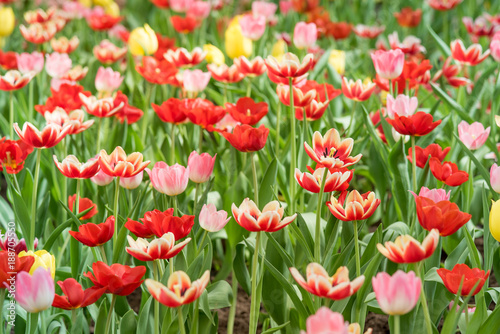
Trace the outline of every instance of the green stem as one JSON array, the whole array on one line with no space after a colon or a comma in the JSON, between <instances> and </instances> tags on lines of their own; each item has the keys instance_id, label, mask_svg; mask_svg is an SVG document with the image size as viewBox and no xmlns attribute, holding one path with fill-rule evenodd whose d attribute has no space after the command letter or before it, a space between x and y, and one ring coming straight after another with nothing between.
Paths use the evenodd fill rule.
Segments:
<instances>
[{"instance_id":1,"label":"green stem","mask_svg":"<svg viewBox=\"0 0 500 334\"><path fill-rule=\"evenodd\" d=\"M173 165L175 162L175 125L176 124L172 123L171 132L170 143L171 141L170 159L170 165Z\"/></svg>"},{"instance_id":2,"label":"green stem","mask_svg":"<svg viewBox=\"0 0 500 334\"><path fill-rule=\"evenodd\" d=\"M251 286L251 304L250 315L249 334L256 334L258 322L259 306L257 294L257 274L258 256L260 245L260 237L261 231L256 232L256 237L254 253L252 263Z\"/></svg>"},{"instance_id":3,"label":"green stem","mask_svg":"<svg viewBox=\"0 0 500 334\"><path fill-rule=\"evenodd\" d=\"M355 102L357 101L353 101L352 109L351 114L350 120L348 126L344 132L345 135L348 135L349 133L349 131L352 125L355 113L357 103Z\"/></svg>"},{"instance_id":4,"label":"green stem","mask_svg":"<svg viewBox=\"0 0 500 334\"><path fill-rule=\"evenodd\" d=\"M79 241L74 238L70 238L70 243L71 265L71 270L73 277L76 277L78 273L78 269L80 264L80 256ZM76 178L76 192L75 196L74 209L72 209L75 215L78 215L79 211L80 190L81 184L81 180ZM77 232L78 228L77 224L72 223L72 230Z\"/></svg>"},{"instance_id":5,"label":"green stem","mask_svg":"<svg viewBox=\"0 0 500 334\"><path fill-rule=\"evenodd\" d=\"M198 128L200 129L199 137L198 148L200 152L202 152L203 138L204 132L203 134L203 129L202 127Z\"/></svg>"},{"instance_id":6,"label":"green stem","mask_svg":"<svg viewBox=\"0 0 500 334\"><path fill-rule=\"evenodd\" d=\"M323 179L322 177L320 192L318 196L318 202L316 216L315 236L314 255L315 260L317 263L321 263L320 245L321 237L321 212L322 208L324 191L326 180L328 176L328 168L324 168Z\"/></svg>"},{"instance_id":7,"label":"green stem","mask_svg":"<svg viewBox=\"0 0 500 334\"><path fill-rule=\"evenodd\" d=\"M296 210L295 209L295 183L296 181L294 175L297 162L296 161L296 138L295 130L296 132L295 126L296 128L295 121L295 115L293 95L293 78L289 78L290 100L290 110L291 132L291 156L290 179L290 201L289 205L290 207L289 214L294 214Z\"/></svg>"},{"instance_id":8,"label":"green stem","mask_svg":"<svg viewBox=\"0 0 500 334\"><path fill-rule=\"evenodd\" d=\"M357 277L361 276L360 263L359 241L358 236L358 223L355 219L355 221L353 221L354 233L355 251L356 269L356 277Z\"/></svg>"},{"instance_id":9,"label":"green stem","mask_svg":"<svg viewBox=\"0 0 500 334\"><path fill-rule=\"evenodd\" d=\"M424 283L422 283L422 287L420 296L420 300L422 308L424 314L425 324L427 334L431 334L433 333L431 321L429 311L425 294L424 285ZM421 278L422 282L424 282L424 277L422 276L421 269L422 265L423 267L423 262L418 262L415 267L417 272L417 276Z\"/></svg>"},{"instance_id":10,"label":"green stem","mask_svg":"<svg viewBox=\"0 0 500 334\"><path fill-rule=\"evenodd\" d=\"M174 215L176 214L178 210L177 207L177 196L173 196L172 198L173 214Z\"/></svg>"},{"instance_id":11,"label":"green stem","mask_svg":"<svg viewBox=\"0 0 500 334\"><path fill-rule=\"evenodd\" d=\"M200 298L197 298L194 306L193 313L193 317L191 329L189 333L198 334L198 326L199 308L199 302Z\"/></svg>"},{"instance_id":12,"label":"green stem","mask_svg":"<svg viewBox=\"0 0 500 334\"><path fill-rule=\"evenodd\" d=\"M280 158L279 157L280 145L280 129L281 111L282 106L280 102L280 105L279 103L277 109L276 132L276 138L275 147L276 157Z\"/></svg>"},{"instance_id":13,"label":"green stem","mask_svg":"<svg viewBox=\"0 0 500 334\"><path fill-rule=\"evenodd\" d=\"M224 106L227 102L227 84L224 84L223 89L223 104Z\"/></svg>"},{"instance_id":14,"label":"green stem","mask_svg":"<svg viewBox=\"0 0 500 334\"><path fill-rule=\"evenodd\" d=\"M72 309L71 314L71 318L72 330L73 328L76 324L77 316L77 309Z\"/></svg>"},{"instance_id":15,"label":"green stem","mask_svg":"<svg viewBox=\"0 0 500 334\"><path fill-rule=\"evenodd\" d=\"M203 245L205 240L208 233L207 229L206 231L205 229L199 246L196 250L195 259L196 257L199 253L200 250L203 249Z\"/></svg>"},{"instance_id":16,"label":"green stem","mask_svg":"<svg viewBox=\"0 0 500 334\"><path fill-rule=\"evenodd\" d=\"M97 152L101 151L100 150L101 134L103 118L101 116L98 120L97 137Z\"/></svg>"},{"instance_id":17,"label":"green stem","mask_svg":"<svg viewBox=\"0 0 500 334\"><path fill-rule=\"evenodd\" d=\"M251 92L252 88L251 83L251 79L249 78L247 78L248 82L247 85L246 96L249 97L251 96Z\"/></svg>"},{"instance_id":18,"label":"green stem","mask_svg":"<svg viewBox=\"0 0 500 334\"><path fill-rule=\"evenodd\" d=\"M255 153L253 151L250 156L252 172L253 177L254 195L255 204L259 207L259 193L258 184L257 175L254 156Z\"/></svg>"},{"instance_id":19,"label":"green stem","mask_svg":"<svg viewBox=\"0 0 500 334\"><path fill-rule=\"evenodd\" d=\"M466 206L465 204L466 209L465 212L469 212L470 208L470 204L472 199L473 193L473 182L472 163L472 159L469 159L468 172L469 178L467 184L467 188L468 188L466 193L467 195Z\"/></svg>"},{"instance_id":20,"label":"green stem","mask_svg":"<svg viewBox=\"0 0 500 334\"><path fill-rule=\"evenodd\" d=\"M182 334L186 334L184 323L184 321L182 311L182 306L181 306L177 308L178 310L178 318L180 333Z\"/></svg>"},{"instance_id":21,"label":"green stem","mask_svg":"<svg viewBox=\"0 0 500 334\"><path fill-rule=\"evenodd\" d=\"M35 228L36 218L37 198L37 194L39 179L40 166L41 156L41 149L37 147L35 169L34 182L32 195L31 212L31 220L30 233L29 240L27 240L28 250L32 249L34 251Z\"/></svg>"},{"instance_id":22,"label":"green stem","mask_svg":"<svg viewBox=\"0 0 500 334\"><path fill-rule=\"evenodd\" d=\"M146 104L144 108L144 114L142 122L141 142L144 144L145 139L147 130L147 126L149 122L149 111L148 113L153 87L155 87L151 84L147 83L146 90Z\"/></svg>"},{"instance_id":23,"label":"green stem","mask_svg":"<svg viewBox=\"0 0 500 334\"><path fill-rule=\"evenodd\" d=\"M399 315L395 315L394 318L394 333L396 334L400 334L400 317Z\"/></svg>"},{"instance_id":24,"label":"green stem","mask_svg":"<svg viewBox=\"0 0 500 334\"><path fill-rule=\"evenodd\" d=\"M33 97L34 93L33 90L34 86L34 82L32 81L30 81L28 85L29 91L29 101L27 117L28 121L33 122L34 122L35 118L34 107Z\"/></svg>"},{"instance_id":25,"label":"green stem","mask_svg":"<svg viewBox=\"0 0 500 334\"><path fill-rule=\"evenodd\" d=\"M411 136L412 154L412 172L413 186L413 190L416 194L417 192L417 184L416 165L416 157L415 146L416 148L415 141L415 136Z\"/></svg>"},{"instance_id":26,"label":"green stem","mask_svg":"<svg viewBox=\"0 0 500 334\"><path fill-rule=\"evenodd\" d=\"M109 311L108 312L108 316L106 322L105 330L105 334L108 334L109 332L111 321L113 317L114 313L114 308L116 300L116 294L115 296L113 293L112 298Z\"/></svg>"},{"instance_id":27,"label":"green stem","mask_svg":"<svg viewBox=\"0 0 500 334\"><path fill-rule=\"evenodd\" d=\"M232 271L232 291L233 301L230 307L230 308L227 325L227 334L233 334L234 327L234 323L236 311L237 302L238 284L234 269Z\"/></svg>"},{"instance_id":28,"label":"green stem","mask_svg":"<svg viewBox=\"0 0 500 334\"><path fill-rule=\"evenodd\" d=\"M160 333L159 320L159 301L155 299L154 302L154 332L155 334L159 334ZM153 263L153 271L154 279L155 281L159 281L158 272L158 260L154 260Z\"/></svg>"},{"instance_id":29,"label":"green stem","mask_svg":"<svg viewBox=\"0 0 500 334\"><path fill-rule=\"evenodd\" d=\"M0 304L1 310L4 310L4 306L3 308L5 298L6 290L8 289L4 289L0 290ZM4 325L3 316L3 312L0 312L0 334L4 334Z\"/></svg>"},{"instance_id":30,"label":"green stem","mask_svg":"<svg viewBox=\"0 0 500 334\"><path fill-rule=\"evenodd\" d=\"M118 214L119 204L119 190L120 192L119 185L119 181L120 177L116 177L115 180L115 185L114 202L114 206L115 226L115 232L113 235L113 242L115 245L117 241L118 229L118 224L119 218Z\"/></svg>"},{"instance_id":31,"label":"green stem","mask_svg":"<svg viewBox=\"0 0 500 334\"><path fill-rule=\"evenodd\" d=\"M107 264L108 263L104 247L103 245L100 245L99 248L100 251L104 262Z\"/></svg>"},{"instance_id":32,"label":"green stem","mask_svg":"<svg viewBox=\"0 0 500 334\"><path fill-rule=\"evenodd\" d=\"M13 130L14 117L13 98L13 92L11 91L9 95L10 108L9 109L9 121L10 135L10 139L13 140L14 136L13 138L14 128Z\"/></svg>"}]
</instances>

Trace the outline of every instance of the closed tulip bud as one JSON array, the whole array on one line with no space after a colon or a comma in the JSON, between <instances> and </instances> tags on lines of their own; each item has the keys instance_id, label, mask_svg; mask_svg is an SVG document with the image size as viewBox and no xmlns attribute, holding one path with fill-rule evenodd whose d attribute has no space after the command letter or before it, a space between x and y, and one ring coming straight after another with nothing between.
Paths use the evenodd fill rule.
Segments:
<instances>
[{"instance_id":1,"label":"closed tulip bud","mask_svg":"<svg viewBox=\"0 0 500 334\"><path fill-rule=\"evenodd\" d=\"M496 240L500 242L500 200L493 202L490 212L489 223L489 228L492 235Z\"/></svg>"},{"instance_id":2,"label":"closed tulip bud","mask_svg":"<svg viewBox=\"0 0 500 334\"><path fill-rule=\"evenodd\" d=\"M119 17L120 15L120 9L116 2L111 1L105 6L104 7L105 14L107 14L113 17Z\"/></svg>"},{"instance_id":3,"label":"closed tulip bud","mask_svg":"<svg viewBox=\"0 0 500 334\"><path fill-rule=\"evenodd\" d=\"M134 176L130 177L122 177L119 182L120 186L126 189L136 189L141 183L143 179L143 171L140 172L140 173Z\"/></svg>"},{"instance_id":4,"label":"closed tulip bud","mask_svg":"<svg viewBox=\"0 0 500 334\"><path fill-rule=\"evenodd\" d=\"M27 252L23 251L19 253L19 257L30 256L34 257L35 261L30 269L29 274L33 275L36 269L40 267L50 271L52 278L55 276L55 259L54 255L50 254L45 250L41 250L34 252L30 250Z\"/></svg>"},{"instance_id":5,"label":"closed tulip bud","mask_svg":"<svg viewBox=\"0 0 500 334\"><path fill-rule=\"evenodd\" d=\"M242 30L239 24L230 24L229 28L225 31L225 44L226 54L232 59L237 58L241 56L250 57L252 53L253 44L252 46L252 40L251 40L243 36Z\"/></svg>"},{"instance_id":6,"label":"closed tulip bud","mask_svg":"<svg viewBox=\"0 0 500 334\"><path fill-rule=\"evenodd\" d=\"M189 179L189 167L185 167L178 164L171 166L168 165L164 162L157 162L152 170L146 169L146 171L149 175L152 184L155 189L161 193L166 194L169 196L175 196L184 192L187 186Z\"/></svg>"},{"instance_id":7,"label":"closed tulip bud","mask_svg":"<svg viewBox=\"0 0 500 334\"><path fill-rule=\"evenodd\" d=\"M37 268L37 270L31 275L23 271L17 274L15 284L15 299L20 306L28 312L33 313L37 313L47 309L51 306L54 299L55 294L54 281L49 270L42 268Z\"/></svg>"},{"instance_id":8,"label":"closed tulip bud","mask_svg":"<svg viewBox=\"0 0 500 334\"><path fill-rule=\"evenodd\" d=\"M419 299L422 285L420 279L412 271L408 273L398 270L392 277L388 274L384 272L378 273L377 276L372 278L373 289L380 307L384 313L391 315L402 315L411 311L415 306Z\"/></svg>"},{"instance_id":9,"label":"closed tulip bud","mask_svg":"<svg viewBox=\"0 0 500 334\"><path fill-rule=\"evenodd\" d=\"M203 51L207 52L205 58L208 63L212 63L217 65L221 65L225 63L225 59L224 55L220 49L215 46L211 44L205 44L203 47Z\"/></svg>"},{"instance_id":10,"label":"closed tulip bud","mask_svg":"<svg viewBox=\"0 0 500 334\"><path fill-rule=\"evenodd\" d=\"M298 22L294 29L293 41L295 46L300 49L303 49L312 47L316 44L317 36L317 29L316 24L312 23Z\"/></svg>"},{"instance_id":11,"label":"closed tulip bud","mask_svg":"<svg viewBox=\"0 0 500 334\"><path fill-rule=\"evenodd\" d=\"M214 204L205 204L202 208L199 215L199 220L200 226L204 229L209 232L216 232L222 230L231 218L227 218L227 212L223 210L217 211L217 210Z\"/></svg>"},{"instance_id":12,"label":"closed tulip bud","mask_svg":"<svg viewBox=\"0 0 500 334\"><path fill-rule=\"evenodd\" d=\"M139 27L133 30L130 34L128 42L130 51L134 56L152 55L157 51L158 47L158 40L155 33L148 24L145 24L144 27Z\"/></svg>"},{"instance_id":13,"label":"closed tulip bud","mask_svg":"<svg viewBox=\"0 0 500 334\"><path fill-rule=\"evenodd\" d=\"M0 22L3 22L0 26L0 36L3 37L9 36L13 31L15 26L15 16L13 11L11 7L1 7L0 5Z\"/></svg>"},{"instance_id":14,"label":"closed tulip bud","mask_svg":"<svg viewBox=\"0 0 500 334\"><path fill-rule=\"evenodd\" d=\"M491 186L495 192L500 193L500 168L496 163L491 167L490 172L490 182Z\"/></svg>"},{"instance_id":15,"label":"closed tulip bud","mask_svg":"<svg viewBox=\"0 0 500 334\"><path fill-rule=\"evenodd\" d=\"M345 71L346 56L345 51L339 50L332 50L330 53L328 61L329 63L335 70L338 74L343 75Z\"/></svg>"},{"instance_id":16,"label":"closed tulip bud","mask_svg":"<svg viewBox=\"0 0 500 334\"><path fill-rule=\"evenodd\" d=\"M216 155L213 157L206 153L199 154L194 150L190 155L188 159L189 175L190 180L196 183L203 183L209 180L212 174L216 157Z\"/></svg>"}]
</instances>

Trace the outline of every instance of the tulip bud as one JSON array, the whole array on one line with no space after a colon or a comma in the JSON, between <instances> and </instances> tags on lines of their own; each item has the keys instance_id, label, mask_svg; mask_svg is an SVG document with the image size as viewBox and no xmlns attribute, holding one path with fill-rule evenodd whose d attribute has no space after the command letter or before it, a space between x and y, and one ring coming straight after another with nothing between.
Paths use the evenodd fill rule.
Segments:
<instances>
[{"instance_id":1,"label":"tulip bud","mask_svg":"<svg viewBox=\"0 0 500 334\"><path fill-rule=\"evenodd\" d=\"M205 204L200 212L199 216L199 220L200 226L204 229L209 232L216 232L222 230L231 218L227 218L227 212L223 210L217 211L217 210L214 204Z\"/></svg>"},{"instance_id":2,"label":"tulip bud","mask_svg":"<svg viewBox=\"0 0 500 334\"><path fill-rule=\"evenodd\" d=\"M252 53L252 49L253 45L251 40L243 36L241 27L237 21L234 23L230 24L228 28L225 33L225 45L226 53L231 59L237 58L241 56L250 57Z\"/></svg>"},{"instance_id":3,"label":"tulip bud","mask_svg":"<svg viewBox=\"0 0 500 334\"><path fill-rule=\"evenodd\" d=\"M31 275L23 271L18 273L16 277L15 288L15 298L18 303L22 307L28 312L33 313L37 313L47 309L51 306L54 299L55 294L54 281L49 270L43 268L39 268Z\"/></svg>"},{"instance_id":4,"label":"tulip bud","mask_svg":"<svg viewBox=\"0 0 500 334\"><path fill-rule=\"evenodd\" d=\"M221 65L225 63L225 59L224 55L220 49L219 49L215 46L211 44L205 44L203 47L203 51L207 52L206 53L206 57L205 58L208 63L212 63L217 65Z\"/></svg>"},{"instance_id":5,"label":"tulip bud","mask_svg":"<svg viewBox=\"0 0 500 334\"><path fill-rule=\"evenodd\" d=\"M214 168L214 164L216 156L212 157L207 153L198 154L195 150L190 155L188 159L189 175L190 180L196 183L203 183L209 180Z\"/></svg>"},{"instance_id":6,"label":"tulip bud","mask_svg":"<svg viewBox=\"0 0 500 334\"><path fill-rule=\"evenodd\" d=\"M141 171L141 172L134 176L130 177L121 177L119 182L120 186L126 189L134 189L138 187L141 183L143 179L143 171Z\"/></svg>"},{"instance_id":7,"label":"tulip bud","mask_svg":"<svg viewBox=\"0 0 500 334\"><path fill-rule=\"evenodd\" d=\"M419 299L421 288L421 282L420 278L416 277L415 273L411 271L408 273L398 270L392 277L388 274L384 272L378 273L372 280L373 289L380 307L384 313L391 315L402 315L411 311L415 306Z\"/></svg>"},{"instance_id":8,"label":"tulip bud","mask_svg":"<svg viewBox=\"0 0 500 334\"><path fill-rule=\"evenodd\" d=\"M14 29L15 25L15 16L13 11L11 7L6 7L0 6L0 22L3 22L0 26L0 37L5 37L11 35Z\"/></svg>"},{"instance_id":9,"label":"tulip bud","mask_svg":"<svg viewBox=\"0 0 500 334\"><path fill-rule=\"evenodd\" d=\"M339 50L332 50L330 53L328 61L329 63L335 70L338 74L343 75L345 71L346 56L345 51Z\"/></svg>"},{"instance_id":10,"label":"tulip bud","mask_svg":"<svg viewBox=\"0 0 500 334\"><path fill-rule=\"evenodd\" d=\"M18 257L29 256L33 256L35 260L29 272L30 275L33 275L36 269L40 267L50 271L52 278L55 276L55 259L54 255L50 254L45 250L41 250L34 252L30 250L27 252L23 251L19 253Z\"/></svg>"},{"instance_id":11,"label":"tulip bud","mask_svg":"<svg viewBox=\"0 0 500 334\"><path fill-rule=\"evenodd\" d=\"M500 193L500 168L496 163L491 167L490 172L490 182L491 186L495 192Z\"/></svg>"},{"instance_id":12,"label":"tulip bud","mask_svg":"<svg viewBox=\"0 0 500 334\"><path fill-rule=\"evenodd\" d=\"M158 40L155 33L148 24L145 24L144 27L139 27L133 30L130 34L128 42L130 50L133 56L138 56L149 55L153 54L157 51L158 47Z\"/></svg>"},{"instance_id":13,"label":"tulip bud","mask_svg":"<svg viewBox=\"0 0 500 334\"><path fill-rule=\"evenodd\" d=\"M489 224L489 228L492 235L496 240L500 242L500 200L496 201L495 203L494 200L490 211Z\"/></svg>"}]
</instances>

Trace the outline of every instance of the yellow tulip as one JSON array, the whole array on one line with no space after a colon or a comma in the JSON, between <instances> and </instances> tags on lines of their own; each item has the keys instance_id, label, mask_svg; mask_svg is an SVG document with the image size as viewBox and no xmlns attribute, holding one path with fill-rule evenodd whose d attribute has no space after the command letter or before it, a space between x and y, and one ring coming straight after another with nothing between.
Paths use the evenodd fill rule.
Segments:
<instances>
[{"instance_id":1,"label":"yellow tulip","mask_svg":"<svg viewBox=\"0 0 500 334\"><path fill-rule=\"evenodd\" d=\"M113 3L113 0L93 0L94 5L104 7L108 6L111 3Z\"/></svg>"},{"instance_id":2,"label":"yellow tulip","mask_svg":"<svg viewBox=\"0 0 500 334\"><path fill-rule=\"evenodd\" d=\"M492 235L496 240L500 242L500 200L496 201L497 202L492 201L493 203L490 211L489 224L489 228Z\"/></svg>"},{"instance_id":3,"label":"yellow tulip","mask_svg":"<svg viewBox=\"0 0 500 334\"><path fill-rule=\"evenodd\" d=\"M105 6L104 7L105 13L114 17L116 17L120 16L120 11L119 7L116 3L116 2L111 1Z\"/></svg>"},{"instance_id":4,"label":"yellow tulip","mask_svg":"<svg viewBox=\"0 0 500 334\"><path fill-rule=\"evenodd\" d=\"M50 254L45 250L41 250L34 252L30 250L29 252L24 251L20 252L18 256L20 257L27 256L33 256L35 260L29 272L30 275L33 275L34 271L39 267L42 267L50 270L53 279L55 275L55 259L54 255Z\"/></svg>"},{"instance_id":5,"label":"yellow tulip","mask_svg":"<svg viewBox=\"0 0 500 334\"><path fill-rule=\"evenodd\" d=\"M145 24L144 27L139 27L133 30L130 35L128 43L129 47L131 53L136 56L149 55L153 54L157 51L158 47L158 41L155 33L148 24Z\"/></svg>"},{"instance_id":6,"label":"yellow tulip","mask_svg":"<svg viewBox=\"0 0 500 334\"><path fill-rule=\"evenodd\" d=\"M253 44L251 40L243 36L239 22L239 17L235 17L230 23L225 33L225 46L226 54L232 59L237 58L241 56L250 57L252 53Z\"/></svg>"},{"instance_id":7,"label":"yellow tulip","mask_svg":"<svg viewBox=\"0 0 500 334\"><path fill-rule=\"evenodd\" d=\"M220 49L219 49L215 46L211 44L205 44L202 49L206 52L206 56L205 58L208 63L212 63L217 65L221 65L225 63L225 59L224 55Z\"/></svg>"},{"instance_id":8,"label":"yellow tulip","mask_svg":"<svg viewBox=\"0 0 500 334\"><path fill-rule=\"evenodd\" d=\"M92 6L92 0L78 0L78 2L84 6L84 7L89 8Z\"/></svg>"},{"instance_id":9,"label":"yellow tulip","mask_svg":"<svg viewBox=\"0 0 500 334\"><path fill-rule=\"evenodd\" d=\"M283 56L286 52L286 48L287 46L285 41L281 39L279 39L273 46L271 51L271 55L279 61L281 61L281 60Z\"/></svg>"},{"instance_id":10,"label":"yellow tulip","mask_svg":"<svg viewBox=\"0 0 500 334\"><path fill-rule=\"evenodd\" d=\"M344 51L340 50L333 50L330 52L329 59L329 64L335 69L338 74L343 75L345 71L345 69L346 55Z\"/></svg>"},{"instance_id":11,"label":"yellow tulip","mask_svg":"<svg viewBox=\"0 0 500 334\"><path fill-rule=\"evenodd\" d=\"M383 90L382 90L380 94L381 101L384 106L385 106L387 101L387 97L389 93L390 92L387 92Z\"/></svg>"},{"instance_id":12,"label":"yellow tulip","mask_svg":"<svg viewBox=\"0 0 500 334\"><path fill-rule=\"evenodd\" d=\"M13 11L11 7L4 7L0 6L0 36L5 37L5 36L9 36L13 31L15 26L15 16Z\"/></svg>"}]
</instances>

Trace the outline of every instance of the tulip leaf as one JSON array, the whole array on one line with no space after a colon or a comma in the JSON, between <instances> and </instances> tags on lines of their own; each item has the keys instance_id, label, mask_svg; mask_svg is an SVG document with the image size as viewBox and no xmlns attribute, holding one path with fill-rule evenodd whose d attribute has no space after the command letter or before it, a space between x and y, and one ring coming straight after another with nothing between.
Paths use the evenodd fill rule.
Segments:
<instances>
[{"instance_id":1,"label":"tulip leaf","mask_svg":"<svg viewBox=\"0 0 500 334\"><path fill-rule=\"evenodd\" d=\"M466 111L469 111L469 114L473 114L480 104L480 100L484 90L484 84L494 72L498 67L497 63L494 63L482 73L478 80L474 80L474 87L472 91L469 95L467 104L465 108Z\"/></svg>"},{"instance_id":2,"label":"tulip leaf","mask_svg":"<svg viewBox=\"0 0 500 334\"><path fill-rule=\"evenodd\" d=\"M135 314L134 310L130 309L130 310L126 312L122 318L121 317L119 328L119 333L122 334L132 334L136 333L137 323L136 315Z\"/></svg>"},{"instance_id":3,"label":"tulip leaf","mask_svg":"<svg viewBox=\"0 0 500 334\"><path fill-rule=\"evenodd\" d=\"M318 61L314 67L313 71L311 72L309 76L310 80L317 80L320 74L324 71L328 64L330 55L331 49L327 49Z\"/></svg>"},{"instance_id":4,"label":"tulip leaf","mask_svg":"<svg viewBox=\"0 0 500 334\"><path fill-rule=\"evenodd\" d=\"M107 318L108 312L115 312L111 310L108 311L107 306L108 301L105 297L102 301L101 305L98 312L97 317L95 324L94 331L96 333L105 333L106 322Z\"/></svg>"},{"instance_id":5,"label":"tulip leaf","mask_svg":"<svg viewBox=\"0 0 500 334\"><path fill-rule=\"evenodd\" d=\"M291 321L288 321L280 325L269 329L262 332L261 334L270 334L278 331L286 327L290 322Z\"/></svg>"},{"instance_id":6,"label":"tulip leaf","mask_svg":"<svg viewBox=\"0 0 500 334\"><path fill-rule=\"evenodd\" d=\"M274 193L273 188L276 183L277 172L278 170L278 165L275 157L268 166L265 173L259 188L259 206L262 207L266 204L271 201Z\"/></svg>"},{"instance_id":7,"label":"tulip leaf","mask_svg":"<svg viewBox=\"0 0 500 334\"><path fill-rule=\"evenodd\" d=\"M232 287L230 286L228 282L222 280L211 284L207 288L208 296L208 300L209 306L211 310L223 308L231 306L231 302L233 301Z\"/></svg>"},{"instance_id":8,"label":"tulip leaf","mask_svg":"<svg viewBox=\"0 0 500 334\"><path fill-rule=\"evenodd\" d=\"M428 28L427 29L435 41L436 41L437 45L441 52L446 58L451 56L451 52L450 48L436 33L431 27L430 25L426 27Z\"/></svg>"},{"instance_id":9,"label":"tulip leaf","mask_svg":"<svg viewBox=\"0 0 500 334\"><path fill-rule=\"evenodd\" d=\"M480 334L484 334L497 333L500 329L500 308L496 307L494 311L490 314L486 320L480 327L477 333Z\"/></svg>"},{"instance_id":10,"label":"tulip leaf","mask_svg":"<svg viewBox=\"0 0 500 334\"><path fill-rule=\"evenodd\" d=\"M482 195L483 217L483 221L484 229L483 227L484 235L484 265L483 267L485 271L491 270L493 265L493 260L494 254L498 248L498 244L492 236L490 231L489 208L489 204L486 195L485 189L483 187Z\"/></svg>"},{"instance_id":11,"label":"tulip leaf","mask_svg":"<svg viewBox=\"0 0 500 334\"><path fill-rule=\"evenodd\" d=\"M144 304L139 313L137 324L137 328L141 329L141 332L146 333L153 333L153 325L152 327L153 319L153 314L154 313L150 312L151 306L153 302L153 296L151 296L146 300L148 301ZM166 327L166 323L165 326L163 327Z\"/></svg>"},{"instance_id":12,"label":"tulip leaf","mask_svg":"<svg viewBox=\"0 0 500 334\"><path fill-rule=\"evenodd\" d=\"M463 107L459 104L436 84L431 82L430 84L433 90L441 99L443 101L455 110L456 110L461 118L469 123L471 123L474 121L471 116L468 115Z\"/></svg>"},{"instance_id":13,"label":"tulip leaf","mask_svg":"<svg viewBox=\"0 0 500 334\"><path fill-rule=\"evenodd\" d=\"M236 247L235 256L233 262L233 272L236 276L237 281L248 295L250 294L251 286L251 281L249 273L246 265L245 256L245 243L239 243Z\"/></svg>"},{"instance_id":14,"label":"tulip leaf","mask_svg":"<svg viewBox=\"0 0 500 334\"><path fill-rule=\"evenodd\" d=\"M57 238L61 236L62 230L63 232L66 228L70 227L73 221L72 219L68 219L67 221L57 226L46 240L43 246L43 249L49 252L50 252L53 245Z\"/></svg>"}]
</instances>

